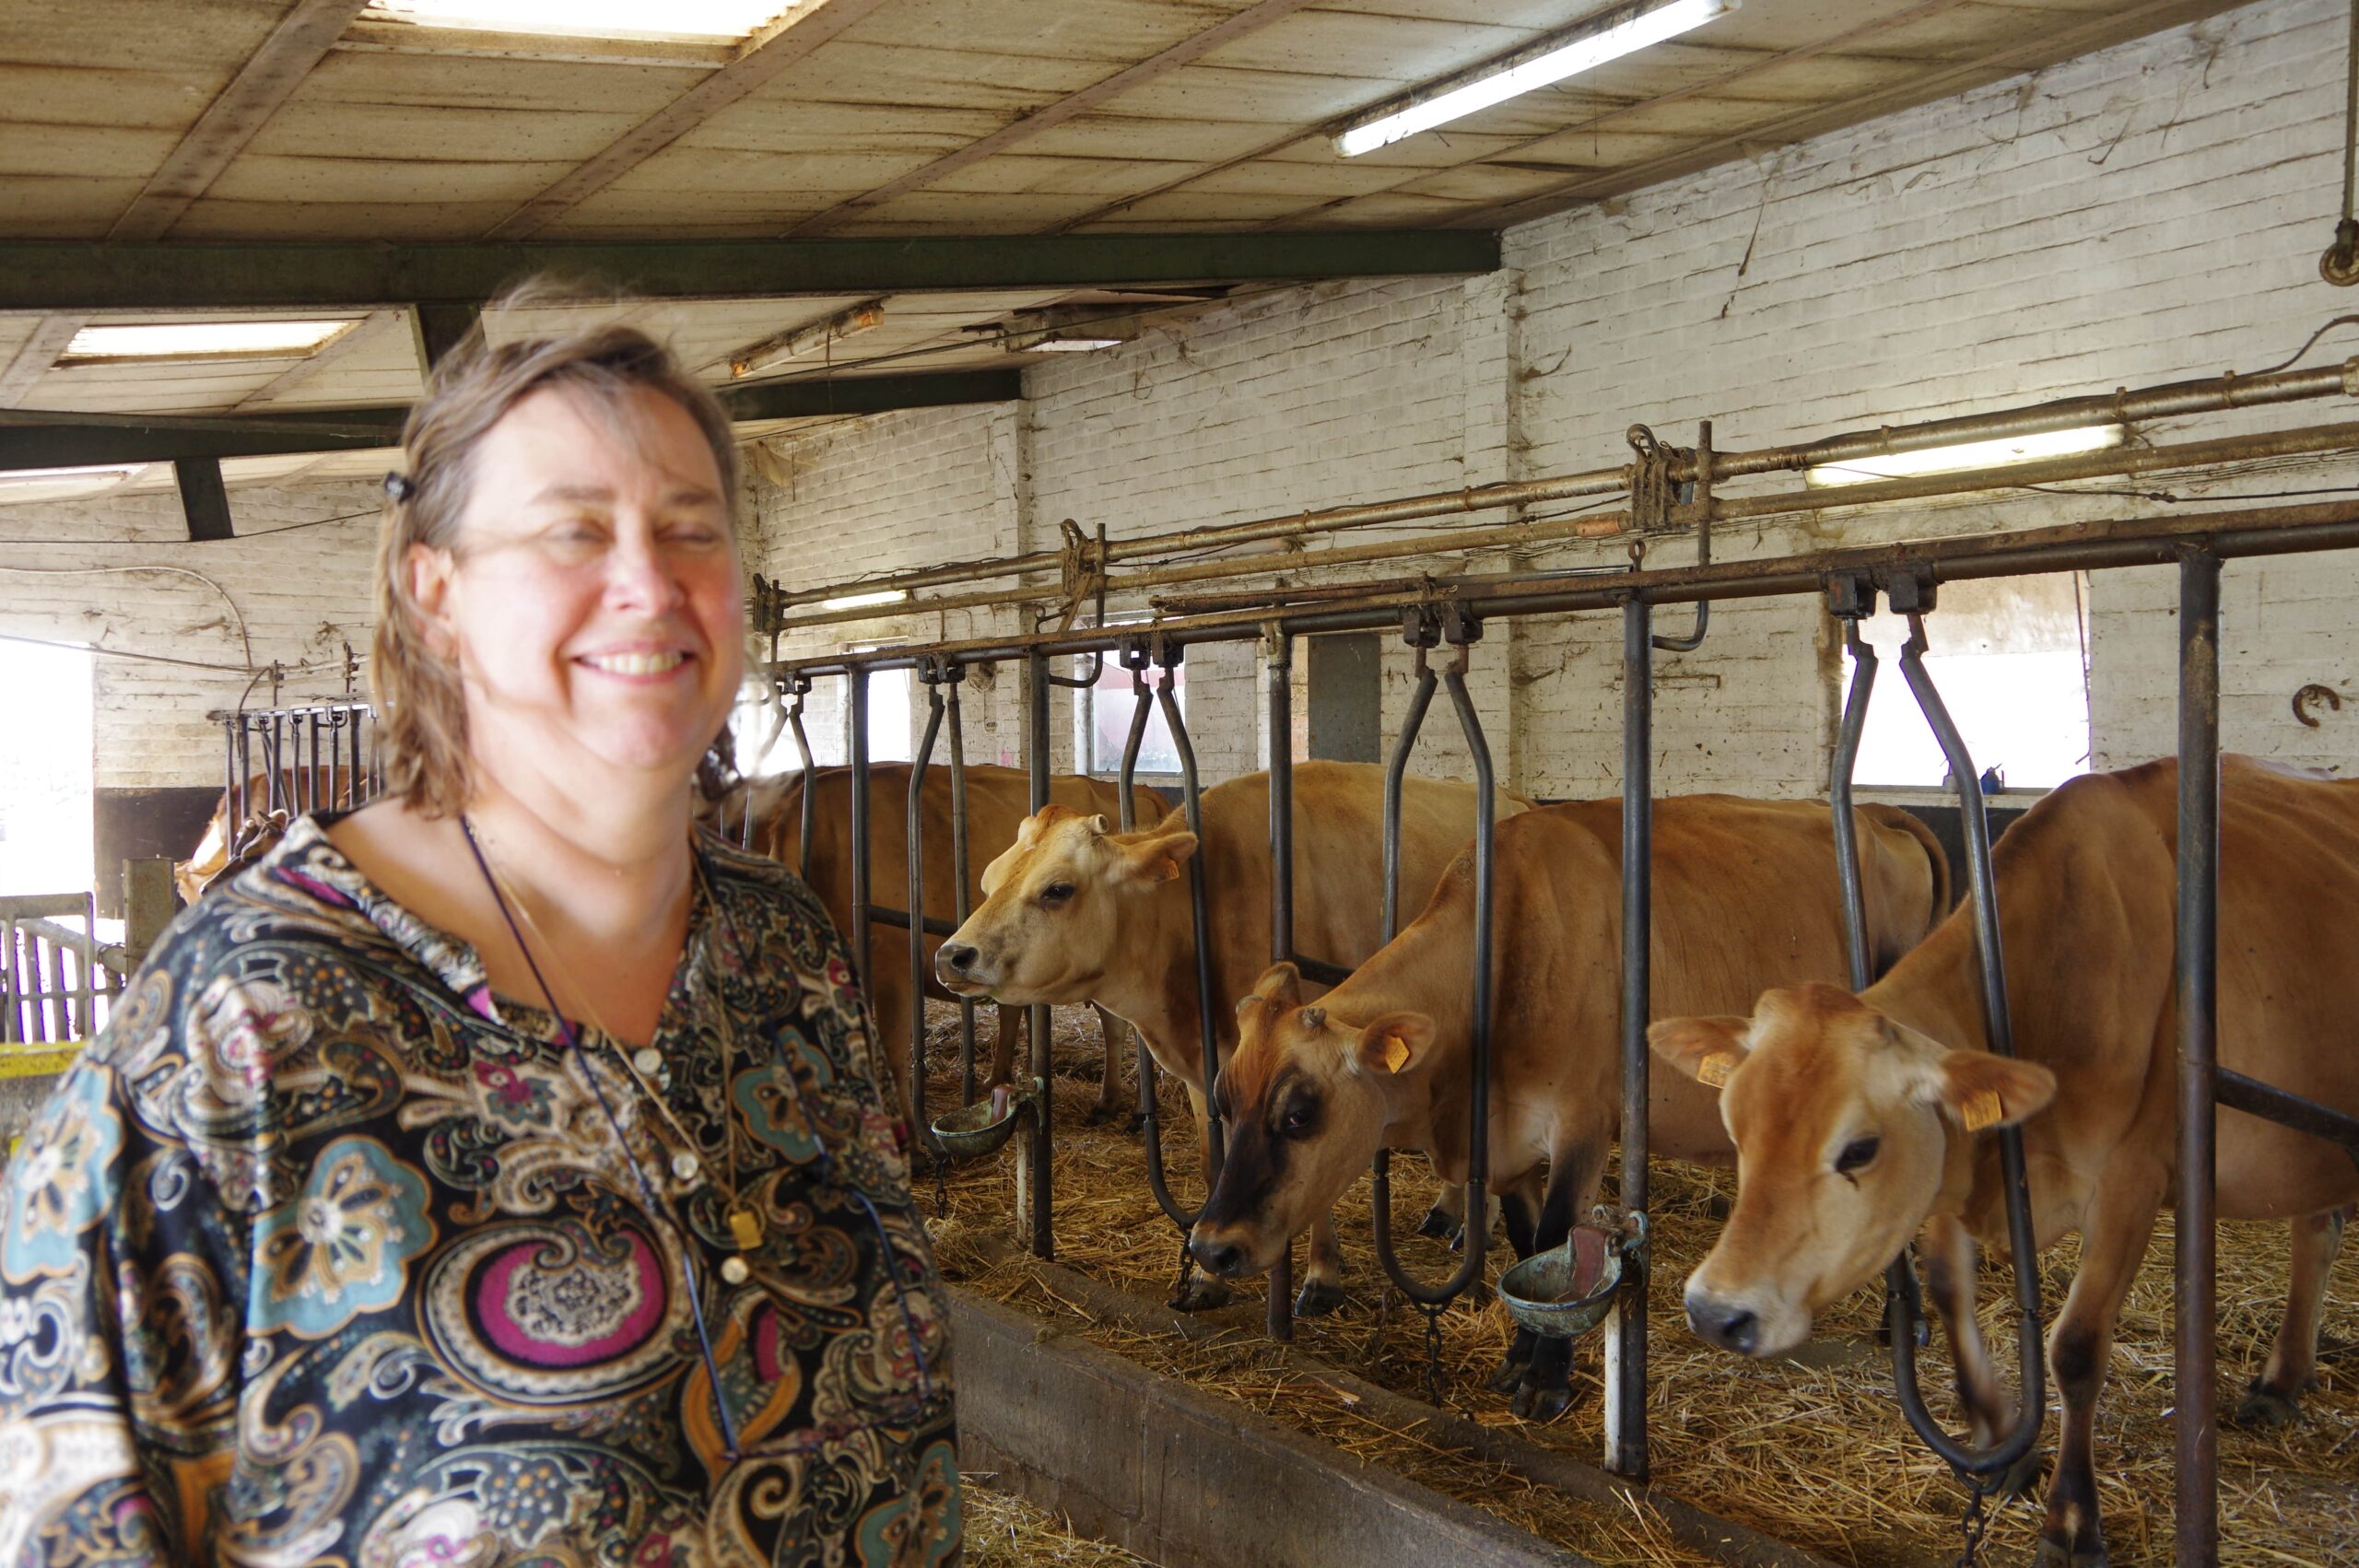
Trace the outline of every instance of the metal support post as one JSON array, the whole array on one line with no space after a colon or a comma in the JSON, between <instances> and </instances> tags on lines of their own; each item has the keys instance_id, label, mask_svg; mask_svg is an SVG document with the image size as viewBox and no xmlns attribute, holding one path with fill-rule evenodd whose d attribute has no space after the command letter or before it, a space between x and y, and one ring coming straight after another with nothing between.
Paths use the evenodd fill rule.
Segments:
<instances>
[{"instance_id":1,"label":"metal support post","mask_svg":"<svg viewBox=\"0 0 2359 1568\"><path fill-rule=\"evenodd\" d=\"M942 672L947 687L945 697L951 788L953 864L955 882L954 915L957 925L962 929L971 913L973 882L969 853L968 789L960 699L965 670L956 660L945 660ZM971 1106L976 1100L976 1002L969 997L958 1000L960 1017L961 1106Z\"/></svg>"},{"instance_id":2,"label":"metal support post","mask_svg":"<svg viewBox=\"0 0 2359 1568\"><path fill-rule=\"evenodd\" d=\"M1030 1076L1042 1085L1027 1131L1024 1155L1028 1201L1027 1225L1031 1253L1041 1259L1053 1260L1054 1246L1051 1191L1053 1077L1049 1007L1036 1004L1028 1009ZM1037 813L1049 803L1050 786L1050 673L1048 656L1035 652L1026 659L1027 712L1026 746L1031 810Z\"/></svg>"},{"instance_id":3,"label":"metal support post","mask_svg":"<svg viewBox=\"0 0 2359 1568\"><path fill-rule=\"evenodd\" d=\"M2219 557L2206 550L2189 549L2180 556L2177 900L2177 994L2179 1106L2175 1301L2176 1562L2179 1568L2214 1568L2218 1562L2215 1386L2216 1006L2219 788Z\"/></svg>"},{"instance_id":4,"label":"metal support post","mask_svg":"<svg viewBox=\"0 0 2359 1568\"><path fill-rule=\"evenodd\" d=\"M868 686L871 673L866 667L856 667L847 673L847 705L849 713L851 768L850 791L851 879L850 935L856 981L865 989L874 984L871 965L871 856L868 790L869 778ZM805 778L806 794L815 782Z\"/></svg>"},{"instance_id":5,"label":"metal support post","mask_svg":"<svg viewBox=\"0 0 2359 1568\"><path fill-rule=\"evenodd\" d=\"M1651 616L1649 605L1635 593L1624 604L1625 631L1622 844L1622 1087L1620 1205L1626 1213L1645 1214L1648 1205L1648 1129L1649 1063L1646 1036L1650 1008L1651 830ZM1609 1321L1604 1407L1606 1466L1618 1475L1643 1481L1649 1472L1646 1425L1648 1263L1643 1249L1630 1253Z\"/></svg>"},{"instance_id":6,"label":"metal support post","mask_svg":"<svg viewBox=\"0 0 2359 1568\"><path fill-rule=\"evenodd\" d=\"M1264 652L1269 725L1268 808L1271 862L1271 956L1273 964L1291 961L1294 954L1293 820L1291 693L1291 640L1274 623L1265 634ZM1266 1323L1271 1339L1283 1342L1292 1340L1293 1245L1291 1237L1270 1269Z\"/></svg>"},{"instance_id":7,"label":"metal support post","mask_svg":"<svg viewBox=\"0 0 2359 1568\"><path fill-rule=\"evenodd\" d=\"M941 689L940 661L929 656L921 667L927 698L927 721L908 777L906 800L905 878L908 915L908 972L910 1019L909 1064L914 1139L937 1162L945 1156L926 1112L926 996L927 966L925 951L924 786L944 720L945 705Z\"/></svg>"}]
</instances>

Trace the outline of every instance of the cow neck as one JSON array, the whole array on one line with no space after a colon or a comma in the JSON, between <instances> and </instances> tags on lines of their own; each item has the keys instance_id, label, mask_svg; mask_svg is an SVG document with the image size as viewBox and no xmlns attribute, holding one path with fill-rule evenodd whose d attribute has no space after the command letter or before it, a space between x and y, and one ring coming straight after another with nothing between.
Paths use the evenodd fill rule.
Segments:
<instances>
[{"instance_id":1,"label":"cow neck","mask_svg":"<svg viewBox=\"0 0 2359 1568\"><path fill-rule=\"evenodd\" d=\"M1975 954L1970 908L1962 906L1879 981L1860 994L1862 1002L1952 1049L1984 1050L1988 1038L1978 962ZM1982 1220L1997 1211L2000 1191L1995 1141L1986 1142L1962 1130L1945 1117L1939 1118L1945 1141L1942 1180L1931 1212L1956 1216L1978 1233Z\"/></svg>"},{"instance_id":2,"label":"cow neck","mask_svg":"<svg viewBox=\"0 0 2359 1568\"><path fill-rule=\"evenodd\" d=\"M1169 954L1158 974L1134 996L1108 1000L1109 1009L1140 1029L1160 1064L1200 1087L1201 1017L1198 996L1192 906L1189 877L1183 874L1158 885L1136 906L1141 930L1123 932L1119 942L1129 951ZM1215 1013L1215 1045L1225 1052L1233 1043L1234 1028L1219 1029L1221 1018ZM1215 997L1222 977L1215 959L1214 973Z\"/></svg>"}]
</instances>

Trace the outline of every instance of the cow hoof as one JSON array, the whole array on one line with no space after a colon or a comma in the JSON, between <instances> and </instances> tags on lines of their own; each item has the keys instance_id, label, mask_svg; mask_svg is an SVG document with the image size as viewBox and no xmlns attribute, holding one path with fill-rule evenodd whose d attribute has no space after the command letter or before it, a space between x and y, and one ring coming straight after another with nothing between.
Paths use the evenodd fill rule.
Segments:
<instances>
[{"instance_id":1,"label":"cow hoof","mask_svg":"<svg viewBox=\"0 0 2359 1568\"><path fill-rule=\"evenodd\" d=\"M1122 1104L1101 1104L1095 1105L1083 1117L1084 1125L1093 1127L1101 1126L1123 1114L1125 1107Z\"/></svg>"},{"instance_id":2,"label":"cow hoof","mask_svg":"<svg viewBox=\"0 0 2359 1568\"><path fill-rule=\"evenodd\" d=\"M1332 1313L1345 1302L1345 1293L1340 1286L1316 1280L1306 1281L1295 1299L1294 1313L1297 1317L1320 1316Z\"/></svg>"},{"instance_id":3,"label":"cow hoof","mask_svg":"<svg viewBox=\"0 0 2359 1568\"><path fill-rule=\"evenodd\" d=\"M1516 1391L1510 1408L1515 1416L1541 1424L1550 1422L1564 1413L1572 1404L1572 1393L1568 1383L1561 1382L1546 1387L1526 1380Z\"/></svg>"},{"instance_id":4,"label":"cow hoof","mask_svg":"<svg viewBox=\"0 0 2359 1568\"><path fill-rule=\"evenodd\" d=\"M2035 1447L2013 1463L1999 1479L1997 1495L2002 1501L2011 1501L2028 1494L2039 1480L2044 1469L2042 1454Z\"/></svg>"},{"instance_id":5,"label":"cow hoof","mask_svg":"<svg viewBox=\"0 0 2359 1568\"><path fill-rule=\"evenodd\" d=\"M1127 1134L1133 1136L1141 1135L1146 1124L1144 1114L1133 1109L1127 1119L1124 1129Z\"/></svg>"},{"instance_id":6,"label":"cow hoof","mask_svg":"<svg viewBox=\"0 0 2359 1568\"><path fill-rule=\"evenodd\" d=\"M1422 1236L1456 1242L1461 1228L1459 1219L1438 1205L1429 1209L1416 1226L1416 1234Z\"/></svg>"},{"instance_id":7,"label":"cow hoof","mask_svg":"<svg viewBox=\"0 0 2359 1568\"><path fill-rule=\"evenodd\" d=\"M2038 1544L2036 1561L2038 1568L2109 1568L2109 1559L2103 1544L2088 1550L2075 1550L2067 1543L2044 1535Z\"/></svg>"},{"instance_id":8,"label":"cow hoof","mask_svg":"<svg viewBox=\"0 0 2359 1568\"><path fill-rule=\"evenodd\" d=\"M2299 1420L2299 1405L2295 1398L2270 1389L2256 1382L2250 1386L2230 1418L2231 1424L2246 1430L2267 1430L2294 1424Z\"/></svg>"},{"instance_id":9,"label":"cow hoof","mask_svg":"<svg viewBox=\"0 0 2359 1568\"><path fill-rule=\"evenodd\" d=\"M1191 1314L1210 1311L1226 1305L1233 1296L1229 1286L1224 1281L1197 1275L1169 1298L1168 1305L1176 1310Z\"/></svg>"},{"instance_id":10,"label":"cow hoof","mask_svg":"<svg viewBox=\"0 0 2359 1568\"><path fill-rule=\"evenodd\" d=\"M1523 1386L1530 1361L1517 1361L1511 1357L1491 1374L1485 1380L1485 1386L1491 1392L1503 1395L1517 1394Z\"/></svg>"}]
</instances>

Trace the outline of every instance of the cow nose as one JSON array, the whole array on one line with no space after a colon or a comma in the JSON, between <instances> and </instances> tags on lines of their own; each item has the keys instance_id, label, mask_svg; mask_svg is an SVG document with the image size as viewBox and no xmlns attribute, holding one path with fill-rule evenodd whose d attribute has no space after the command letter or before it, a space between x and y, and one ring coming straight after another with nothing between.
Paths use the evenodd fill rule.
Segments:
<instances>
[{"instance_id":1,"label":"cow nose","mask_svg":"<svg viewBox=\"0 0 2359 1568\"><path fill-rule=\"evenodd\" d=\"M978 949L970 944L945 942L938 952L938 963L951 973L963 976L971 970L979 956Z\"/></svg>"},{"instance_id":2,"label":"cow nose","mask_svg":"<svg viewBox=\"0 0 2359 1568\"><path fill-rule=\"evenodd\" d=\"M1708 1342L1734 1353L1750 1356L1755 1353L1759 1341L1760 1323L1756 1314L1747 1307L1706 1297L1691 1296L1686 1303L1687 1318L1694 1332Z\"/></svg>"},{"instance_id":3,"label":"cow nose","mask_svg":"<svg viewBox=\"0 0 2359 1568\"><path fill-rule=\"evenodd\" d=\"M1217 1277L1227 1279L1237 1277L1245 1260L1244 1250L1236 1244L1191 1236L1188 1249L1202 1265Z\"/></svg>"}]
</instances>

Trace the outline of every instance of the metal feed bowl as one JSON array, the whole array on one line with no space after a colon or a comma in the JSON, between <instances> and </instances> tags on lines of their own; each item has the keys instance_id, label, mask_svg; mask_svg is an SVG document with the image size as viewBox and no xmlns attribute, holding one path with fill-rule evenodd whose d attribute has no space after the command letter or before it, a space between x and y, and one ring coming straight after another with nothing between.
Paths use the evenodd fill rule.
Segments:
<instances>
[{"instance_id":1,"label":"metal feed bowl","mask_svg":"<svg viewBox=\"0 0 2359 1568\"><path fill-rule=\"evenodd\" d=\"M1036 1079L1034 1094L1010 1096L997 1115L989 1097L932 1120L931 1129L945 1153L956 1160L981 1159L995 1153L1007 1142L1040 1087Z\"/></svg>"},{"instance_id":2,"label":"metal feed bowl","mask_svg":"<svg viewBox=\"0 0 2359 1568\"><path fill-rule=\"evenodd\" d=\"M1625 1249L1643 1243L1627 1239L1606 1224L1590 1223L1573 1227L1563 1245L1519 1261L1502 1275L1496 1290L1509 1315L1519 1326L1548 1338L1570 1339L1589 1332L1600 1326L1610 1310L1623 1277Z\"/></svg>"}]
</instances>

